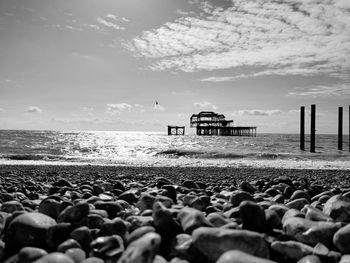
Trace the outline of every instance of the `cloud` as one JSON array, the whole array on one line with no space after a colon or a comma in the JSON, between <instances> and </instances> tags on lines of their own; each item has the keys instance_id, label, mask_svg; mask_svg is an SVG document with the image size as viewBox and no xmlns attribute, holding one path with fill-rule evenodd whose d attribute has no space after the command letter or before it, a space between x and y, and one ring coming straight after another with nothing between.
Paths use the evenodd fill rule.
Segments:
<instances>
[{"instance_id":1,"label":"cloud","mask_svg":"<svg viewBox=\"0 0 350 263\"><path fill-rule=\"evenodd\" d=\"M153 107L153 110L158 111L164 111L165 109L165 107L161 105L156 103Z\"/></svg>"},{"instance_id":2,"label":"cloud","mask_svg":"<svg viewBox=\"0 0 350 263\"><path fill-rule=\"evenodd\" d=\"M0 113L3 113L7 111L5 109L0 107Z\"/></svg>"},{"instance_id":3,"label":"cloud","mask_svg":"<svg viewBox=\"0 0 350 263\"><path fill-rule=\"evenodd\" d=\"M211 109L215 110L219 108L218 107L210 102L206 101L201 101L203 102L196 102L192 104L197 108L207 109Z\"/></svg>"},{"instance_id":4,"label":"cloud","mask_svg":"<svg viewBox=\"0 0 350 263\"><path fill-rule=\"evenodd\" d=\"M119 114L126 111L130 112L133 106L127 103L120 103L118 104L107 104L107 111L105 112L112 114Z\"/></svg>"},{"instance_id":5,"label":"cloud","mask_svg":"<svg viewBox=\"0 0 350 263\"><path fill-rule=\"evenodd\" d=\"M159 28L143 32L140 36L125 44L125 47L132 51L135 55L147 58L151 62L150 69L155 70L171 70L188 72L207 71L240 67L249 67L253 70L252 74L267 70L273 70L261 74L314 74L349 73L350 63L350 30L349 9L347 1L327 0L329 1L303 0L260 1L244 0L232 1L229 7L217 7L207 2L201 5L201 13L196 16L182 17L172 22L166 23ZM231 80L223 78L219 81Z\"/></svg>"},{"instance_id":6,"label":"cloud","mask_svg":"<svg viewBox=\"0 0 350 263\"><path fill-rule=\"evenodd\" d=\"M29 106L25 111L25 113L42 113L42 109L37 106Z\"/></svg>"},{"instance_id":7,"label":"cloud","mask_svg":"<svg viewBox=\"0 0 350 263\"><path fill-rule=\"evenodd\" d=\"M110 22L104 19L99 17L98 19L97 17L97 22L101 24L101 25L105 27L110 28L117 30L125 30L125 27L120 26L112 22Z\"/></svg>"},{"instance_id":8,"label":"cloud","mask_svg":"<svg viewBox=\"0 0 350 263\"><path fill-rule=\"evenodd\" d=\"M278 115L282 113L282 111L278 109L269 110L253 109L251 110L238 110L233 112L232 114L235 116L242 116L246 115L251 116L267 116Z\"/></svg>"},{"instance_id":9,"label":"cloud","mask_svg":"<svg viewBox=\"0 0 350 263\"><path fill-rule=\"evenodd\" d=\"M295 91L289 92L288 95L291 96L304 96L319 97L340 96L350 96L350 83L344 83L346 84L333 85L329 86L323 85L318 85L310 87L299 87L295 88Z\"/></svg>"}]
</instances>

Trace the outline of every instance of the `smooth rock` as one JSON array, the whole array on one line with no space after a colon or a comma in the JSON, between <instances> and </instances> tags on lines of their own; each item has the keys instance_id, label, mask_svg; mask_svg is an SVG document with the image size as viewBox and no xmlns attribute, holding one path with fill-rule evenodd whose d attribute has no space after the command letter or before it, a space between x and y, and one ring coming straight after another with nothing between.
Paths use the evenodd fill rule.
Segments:
<instances>
[{"instance_id":1,"label":"smooth rock","mask_svg":"<svg viewBox=\"0 0 350 263\"><path fill-rule=\"evenodd\" d=\"M300 242L292 241L276 241L271 244L271 249L290 259L297 261L304 257L313 253L313 249L312 247L307 245Z\"/></svg>"},{"instance_id":2,"label":"smooth rock","mask_svg":"<svg viewBox=\"0 0 350 263\"><path fill-rule=\"evenodd\" d=\"M134 241L142 236L147 233L152 232L156 232L155 228L151 226L144 226L139 228L138 228L131 232L127 240L127 242L128 244Z\"/></svg>"},{"instance_id":3,"label":"smooth rock","mask_svg":"<svg viewBox=\"0 0 350 263\"><path fill-rule=\"evenodd\" d=\"M13 201L9 201L2 203L1 208L0 210L7 213L13 213L15 211L21 211L25 210L23 206L20 202L16 200L11 200Z\"/></svg>"},{"instance_id":4,"label":"smooth rock","mask_svg":"<svg viewBox=\"0 0 350 263\"><path fill-rule=\"evenodd\" d=\"M330 198L324 205L323 212L328 216L332 218L336 221L343 222L350 222L350 198L345 197L341 195L335 195Z\"/></svg>"},{"instance_id":5,"label":"smooth rock","mask_svg":"<svg viewBox=\"0 0 350 263\"><path fill-rule=\"evenodd\" d=\"M293 217L286 220L283 224L283 228L287 235L294 237L298 241L311 245L315 245L319 242L326 244L332 243L332 238L335 232L340 228L340 224L330 222L318 221L312 221L301 218Z\"/></svg>"},{"instance_id":6,"label":"smooth rock","mask_svg":"<svg viewBox=\"0 0 350 263\"><path fill-rule=\"evenodd\" d=\"M112 236L99 237L92 242L91 244L91 248L93 255L101 258L109 262L116 262L124 251L124 246L123 241L121 237L117 235L110 235Z\"/></svg>"},{"instance_id":7,"label":"smooth rock","mask_svg":"<svg viewBox=\"0 0 350 263\"><path fill-rule=\"evenodd\" d=\"M178 214L177 218L180 222L182 229L187 233L192 233L193 230L199 227L206 226L212 226L212 224L206 219L204 214L196 209L188 207L183 207Z\"/></svg>"},{"instance_id":8,"label":"smooth rock","mask_svg":"<svg viewBox=\"0 0 350 263\"><path fill-rule=\"evenodd\" d=\"M216 261L222 254L230 250L240 250L258 257L269 258L269 250L267 244L264 239L262 235L252 231L246 230L236 230L217 228L201 227L195 230L194 230L192 235L193 241L193 245L203 253L208 259L212 261Z\"/></svg>"},{"instance_id":9,"label":"smooth rock","mask_svg":"<svg viewBox=\"0 0 350 263\"><path fill-rule=\"evenodd\" d=\"M311 220L314 221L333 221L333 219L323 213L324 212L314 207L309 205L305 205L305 206L302 210L305 214L305 219Z\"/></svg>"},{"instance_id":10,"label":"smooth rock","mask_svg":"<svg viewBox=\"0 0 350 263\"><path fill-rule=\"evenodd\" d=\"M79 242L80 245L84 248L88 248L93 239L89 228L85 226L77 228L71 232L70 237L75 240Z\"/></svg>"},{"instance_id":11,"label":"smooth rock","mask_svg":"<svg viewBox=\"0 0 350 263\"><path fill-rule=\"evenodd\" d=\"M341 228L334 234L333 238L333 242L337 249L344 254L350 254L350 224L347 224L347 225Z\"/></svg>"},{"instance_id":12,"label":"smooth rock","mask_svg":"<svg viewBox=\"0 0 350 263\"><path fill-rule=\"evenodd\" d=\"M74 239L70 238L72 239L68 239L60 244L57 248L57 251L59 252L66 253L64 252L68 250L68 249L75 248L81 248L81 246L79 242Z\"/></svg>"},{"instance_id":13,"label":"smooth rock","mask_svg":"<svg viewBox=\"0 0 350 263\"><path fill-rule=\"evenodd\" d=\"M144 235L138 239L129 244L118 261L118 263L127 263L148 262L152 262L157 254L159 246L161 242L161 237L157 233L149 232Z\"/></svg>"},{"instance_id":14,"label":"smooth rock","mask_svg":"<svg viewBox=\"0 0 350 263\"><path fill-rule=\"evenodd\" d=\"M309 204L309 201L305 198L298 198L300 199L295 199L285 204L292 209L301 210L305 205Z\"/></svg>"},{"instance_id":15,"label":"smooth rock","mask_svg":"<svg viewBox=\"0 0 350 263\"><path fill-rule=\"evenodd\" d=\"M123 209L121 205L118 202L114 201L98 201L94 203L95 208L98 209L104 210L107 212L108 216L108 218L113 219L119 215L119 214Z\"/></svg>"},{"instance_id":16,"label":"smooth rock","mask_svg":"<svg viewBox=\"0 0 350 263\"><path fill-rule=\"evenodd\" d=\"M49 254L48 254L40 258L33 263L75 263L73 259L67 255L59 252L54 252Z\"/></svg>"},{"instance_id":17,"label":"smooth rock","mask_svg":"<svg viewBox=\"0 0 350 263\"><path fill-rule=\"evenodd\" d=\"M315 255L310 255L306 256L300 259L297 263L322 263L321 259L317 256Z\"/></svg>"},{"instance_id":18,"label":"smooth rock","mask_svg":"<svg viewBox=\"0 0 350 263\"><path fill-rule=\"evenodd\" d=\"M88 203L78 203L78 204L65 208L59 215L57 219L57 222L64 222L73 223L77 223L81 220L88 217L89 212L89 208L90 210Z\"/></svg>"},{"instance_id":19,"label":"smooth rock","mask_svg":"<svg viewBox=\"0 0 350 263\"><path fill-rule=\"evenodd\" d=\"M250 193L240 190L236 190L234 191L233 191L230 197L230 198L229 202L231 203L233 207L237 207L243 201L255 201L253 197Z\"/></svg>"},{"instance_id":20,"label":"smooth rock","mask_svg":"<svg viewBox=\"0 0 350 263\"><path fill-rule=\"evenodd\" d=\"M348 253L347 255L343 255L341 258L341 259L339 263L350 263L350 256Z\"/></svg>"},{"instance_id":21,"label":"smooth rock","mask_svg":"<svg viewBox=\"0 0 350 263\"><path fill-rule=\"evenodd\" d=\"M80 263L86 258L86 254L82 249L78 248L71 248L67 250L66 250L65 254L72 258L73 259L75 263Z\"/></svg>"},{"instance_id":22,"label":"smooth rock","mask_svg":"<svg viewBox=\"0 0 350 263\"><path fill-rule=\"evenodd\" d=\"M41 248L46 248L46 244L45 240L47 231L49 227L56 225L56 221L50 217L41 213L33 212L29 213L25 213L18 216L14 219L12 221L6 230L4 240L6 244L6 248L10 251L15 251L21 248L28 246L33 246Z\"/></svg>"},{"instance_id":23,"label":"smooth rock","mask_svg":"<svg viewBox=\"0 0 350 263\"><path fill-rule=\"evenodd\" d=\"M258 232L265 232L266 228L266 221L265 212L263 208L261 206L254 202L250 201L244 201L240 203L239 208L240 213L242 221L242 228L244 229L253 231Z\"/></svg>"},{"instance_id":24,"label":"smooth rock","mask_svg":"<svg viewBox=\"0 0 350 263\"><path fill-rule=\"evenodd\" d=\"M23 247L18 253L18 257L19 263L29 263L34 261L48 254L44 249L42 249L34 247Z\"/></svg>"},{"instance_id":25,"label":"smooth rock","mask_svg":"<svg viewBox=\"0 0 350 263\"><path fill-rule=\"evenodd\" d=\"M40 203L38 211L51 217L56 220L60 212L60 202L56 200L51 198L47 198Z\"/></svg>"},{"instance_id":26,"label":"smooth rock","mask_svg":"<svg viewBox=\"0 0 350 263\"><path fill-rule=\"evenodd\" d=\"M105 263L103 259L96 257L90 257L82 261L82 263Z\"/></svg>"},{"instance_id":27,"label":"smooth rock","mask_svg":"<svg viewBox=\"0 0 350 263\"><path fill-rule=\"evenodd\" d=\"M114 235L118 235L124 238L127 232L127 228L125 223L122 219L117 217L111 220L109 220L103 223L100 230L99 235L100 236Z\"/></svg>"},{"instance_id":28,"label":"smooth rock","mask_svg":"<svg viewBox=\"0 0 350 263\"><path fill-rule=\"evenodd\" d=\"M216 262L217 263L276 263L276 262L271 260L259 257L254 256L248 253L243 252L238 250L231 250L222 254Z\"/></svg>"}]
</instances>

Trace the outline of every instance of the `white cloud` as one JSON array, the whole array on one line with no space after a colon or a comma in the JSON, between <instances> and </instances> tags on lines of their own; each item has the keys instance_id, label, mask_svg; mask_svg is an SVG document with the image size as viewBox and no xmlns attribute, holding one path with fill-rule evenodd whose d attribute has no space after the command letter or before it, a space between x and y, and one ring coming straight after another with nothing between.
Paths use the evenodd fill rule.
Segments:
<instances>
[{"instance_id":1,"label":"white cloud","mask_svg":"<svg viewBox=\"0 0 350 263\"><path fill-rule=\"evenodd\" d=\"M278 115L282 113L282 111L278 109L268 110L257 109L253 109L251 110L238 110L233 112L232 114L236 116L241 116L245 115L252 116L267 116Z\"/></svg>"},{"instance_id":2,"label":"white cloud","mask_svg":"<svg viewBox=\"0 0 350 263\"><path fill-rule=\"evenodd\" d=\"M0 107L0 113L3 113L7 111L5 109Z\"/></svg>"},{"instance_id":3,"label":"white cloud","mask_svg":"<svg viewBox=\"0 0 350 263\"><path fill-rule=\"evenodd\" d=\"M201 101L203 102L195 102L193 105L197 108L206 109L210 109L214 110L218 109L218 107L210 102L206 101Z\"/></svg>"},{"instance_id":4,"label":"white cloud","mask_svg":"<svg viewBox=\"0 0 350 263\"><path fill-rule=\"evenodd\" d=\"M125 30L125 27L120 26L112 22L110 22L104 19L99 17L98 19L97 17L97 22L98 22L105 27L110 28L112 28L116 30Z\"/></svg>"},{"instance_id":5,"label":"white cloud","mask_svg":"<svg viewBox=\"0 0 350 263\"><path fill-rule=\"evenodd\" d=\"M105 112L112 114L119 114L119 113L127 111L130 112L133 106L127 103L120 103L118 104L107 104L107 111Z\"/></svg>"},{"instance_id":6,"label":"white cloud","mask_svg":"<svg viewBox=\"0 0 350 263\"><path fill-rule=\"evenodd\" d=\"M161 105L156 103L153 108L153 110L158 111L164 111L165 109L165 107Z\"/></svg>"},{"instance_id":7,"label":"white cloud","mask_svg":"<svg viewBox=\"0 0 350 263\"><path fill-rule=\"evenodd\" d=\"M135 38L124 46L136 54L150 59L153 64L149 66L153 70L176 70L188 72L234 68L244 66L253 68L252 75L263 71L262 75L275 74L279 75L300 74L349 73L350 63L350 18L348 1L344 0L313 1L295 0L267 1L238 0L232 2L231 6L226 8L216 7L205 2L201 5L202 11L200 15L179 18L173 22L169 22L157 29L146 31L140 36ZM223 81L232 80L231 77L217 79L212 78L206 81Z\"/></svg>"},{"instance_id":8,"label":"white cloud","mask_svg":"<svg viewBox=\"0 0 350 263\"><path fill-rule=\"evenodd\" d=\"M37 106L28 106L26 110L24 111L27 113L41 113L42 111L42 109Z\"/></svg>"},{"instance_id":9,"label":"white cloud","mask_svg":"<svg viewBox=\"0 0 350 263\"><path fill-rule=\"evenodd\" d=\"M288 95L293 96L304 96L319 97L340 96L350 96L350 84L341 84L339 85L333 85L329 86L323 85L318 85L310 87L306 87L300 88L302 87L295 88L295 91L289 92Z\"/></svg>"}]
</instances>

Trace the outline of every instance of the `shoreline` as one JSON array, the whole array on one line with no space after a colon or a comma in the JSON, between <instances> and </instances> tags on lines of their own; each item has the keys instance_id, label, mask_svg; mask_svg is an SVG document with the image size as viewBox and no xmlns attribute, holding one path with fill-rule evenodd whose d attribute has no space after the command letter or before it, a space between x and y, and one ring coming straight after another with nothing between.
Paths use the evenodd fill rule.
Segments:
<instances>
[{"instance_id":1,"label":"shoreline","mask_svg":"<svg viewBox=\"0 0 350 263\"><path fill-rule=\"evenodd\" d=\"M115 166L93 165L34 165L0 164L0 179L4 177L12 176L16 178L21 177L28 180L34 180L51 182L57 180L57 178L68 178L73 181L100 179L106 180L111 179L128 179L138 181L146 181L151 182L157 177L165 177L178 184L185 180L194 180L209 183L217 182L220 183L239 183L243 181L251 181L261 179L271 179L283 176L293 179L298 179L305 178L311 183L326 185L329 187L335 187L350 188L350 171L338 169L299 169L277 168L234 167L196 167L164 166Z\"/></svg>"}]
</instances>

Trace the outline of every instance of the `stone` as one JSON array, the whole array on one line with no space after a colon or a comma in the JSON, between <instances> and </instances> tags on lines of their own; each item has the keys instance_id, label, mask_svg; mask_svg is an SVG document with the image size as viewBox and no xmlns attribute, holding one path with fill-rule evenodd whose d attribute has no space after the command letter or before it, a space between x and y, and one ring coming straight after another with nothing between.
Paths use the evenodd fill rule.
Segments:
<instances>
[{"instance_id":1,"label":"stone","mask_svg":"<svg viewBox=\"0 0 350 263\"><path fill-rule=\"evenodd\" d=\"M310 195L305 191L301 190L297 190L295 191L294 191L290 198L290 201L302 198L304 198L308 200L310 200Z\"/></svg>"},{"instance_id":2,"label":"stone","mask_svg":"<svg viewBox=\"0 0 350 263\"><path fill-rule=\"evenodd\" d=\"M210 224L211 223L214 227L219 227L223 226L232 222L232 221L229 220L221 215L220 213L215 212L213 213L208 214L206 218Z\"/></svg>"},{"instance_id":3,"label":"stone","mask_svg":"<svg viewBox=\"0 0 350 263\"><path fill-rule=\"evenodd\" d=\"M229 202L231 203L233 207L237 207L243 201L255 201L253 197L250 193L240 190L236 190L234 191L233 191L230 197L230 198Z\"/></svg>"},{"instance_id":4,"label":"stone","mask_svg":"<svg viewBox=\"0 0 350 263\"><path fill-rule=\"evenodd\" d=\"M193 230L199 227L204 226L212 226L212 224L205 218L204 214L196 209L187 207L183 207L178 214L177 218L180 222L182 229L187 233L192 233Z\"/></svg>"},{"instance_id":5,"label":"stone","mask_svg":"<svg viewBox=\"0 0 350 263\"><path fill-rule=\"evenodd\" d=\"M77 223L81 220L88 217L89 212L89 208L90 210L88 203L78 203L78 204L71 206L66 207L59 215L57 219L57 222L64 222L73 223Z\"/></svg>"},{"instance_id":6,"label":"stone","mask_svg":"<svg viewBox=\"0 0 350 263\"><path fill-rule=\"evenodd\" d=\"M71 248L67 250L66 250L65 254L67 255L74 260L75 263L81 263L86 257L86 253L80 248Z\"/></svg>"},{"instance_id":7,"label":"stone","mask_svg":"<svg viewBox=\"0 0 350 263\"><path fill-rule=\"evenodd\" d=\"M305 219L311 220L314 221L333 221L333 219L323 213L324 212L310 205L305 205L305 206L302 210L305 214Z\"/></svg>"},{"instance_id":8,"label":"stone","mask_svg":"<svg viewBox=\"0 0 350 263\"><path fill-rule=\"evenodd\" d=\"M341 195L334 195L324 204L323 213L332 218L336 221L343 222L350 222L350 198L345 197Z\"/></svg>"},{"instance_id":9,"label":"stone","mask_svg":"<svg viewBox=\"0 0 350 263\"><path fill-rule=\"evenodd\" d=\"M110 236L98 237L98 238L94 240L91 244L91 249L93 256L95 256L104 259L105 261L112 262L116 262L124 251L124 246L123 241L121 237L117 235L112 235Z\"/></svg>"},{"instance_id":10,"label":"stone","mask_svg":"<svg viewBox=\"0 0 350 263\"><path fill-rule=\"evenodd\" d=\"M0 236L5 228L7 219L10 217L10 214L2 211L0 211Z\"/></svg>"},{"instance_id":11,"label":"stone","mask_svg":"<svg viewBox=\"0 0 350 263\"><path fill-rule=\"evenodd\" d=\"M147 233L152 232L156 232L155 228L151 226L144 226L139 228L138 228L131 232L127 240L127 242L128 244L134 241L142 236Z\"/></svg>"},{"instance_id":12,"label":"stone","mask_svg":"<svg viewBox=\"0 0 350 263\"><path fill-rule=\"evenodd\" d=\"M67 180L62 178L63 179L60 179L56 182L51 185L53 186L64 187L68 187L70 188L74 186Z\"/></svg>"},{"instance_id":13,"label":"stone","mask_svg":"<svg viewBox=\"0 0 350 263\"><path fill-rule=\"evenodd\" d=\"M153 224L153 217L151 216L130 216L125 219L125 220L131 224L131 230L134 230L140 227L145 226L152 226Z\"/></svg>"},{"instance_id":14,"label":"stone","mask_svg":"<svg viewBox=\"0 0 350 263\"><path fill-rule=\"evenodd\" d=\"M32 262L48 254L44 249L42 249L34 247L23 247L18 253L18 257L19 263L27 263Z\"/></svg>"},{"instance_id":15,"label":"stone","mask_svg":"<svg viewBox=\"0 0 350 263\"><path fill-rule=\"evenodd\" d=\"M118 235L124 238L127 232L127 228L125 222L120 218L117 217L112 220L106 220L102 225L99 234L99 236L116 235Z\"/></svg>"},{"instance_id":16,"label":"stone","mask_svg":"<svg viewBox=\"0 0 350 263\"><path fill-rule=\"evenodd\" d=\"M84 248L88 248L93 239L89 228L85 226L77 228L71 232L70 237L75 240L79 242L80 245Z\"/></svg>"},{"instance_id":17,"label":"stone","mask_svg":"<svg viewBox=\"0 0 350 263\"><path fill-rule=\"evenodd\" d=\"M141 212L148 209L152 209L153 205L153 204L155 201L155 197L151 195L148 193L142 193L136 205L140 210Z\"/></svg>"},{"instance_id":18,"label":"stone","mask_svg":"<svg viewBox=\"0 0 350 263\"><path fill-rule=\"evenodd\" d=\"M341 258L340 262L338 263L350 263L350 255L349 254L347 255L343 255Z\"/></svg>"},{"instance_id":19,"label":"stone","mask_svg":"<svg viewBox=\"0 0 350 263\"><path fill-rule=\"evenodd\" d=\"M265 212L263 208L256 203L251 201L244 201L240 203L239 208L240 213L242 221L242 228L244 229L253 231L258 232L265 232L266 228L266 221Z\"/></svg>"},{"instance_id":20,"label":"stone","mask_svg":"<svg viewBox=\"0 0 350 263\"><path fill-rule=\"evenodd\" d=\"M276 211L267 209L265 210L266 226L267 230L271 231L274 229L282 229L282 222L280 217Z\"/></svg>"},{"instance_id":21,"label":"stone","mask_svg":"<svg viewBox=\"0 0 350 263\"><path fill-rule=\"evenodd\" d=\"M248 182L246 181L244 181L240 184L240 188L244 191L249 193L252 194L258 191L258 189L254 186Z\"/></svg>"},{"instance_id":22,"label":"stone","mask_svg":"<svg viewBox=\"0 0 350 263\"><path fill-rule=\"evenodd\" d=\"M312 247L297 241L276 241L271 244L271 249L290 259L297 261L304 257L313 253L313 249Z\"/></svg>"},{"instance_id":23,"label":"stone","mask_svg":"<svg viewBox=\"0 0 350 263\"><path fill-rule=\"evenodd\" d=\"M243 252L238 250L231 250L222 254L216 262L217 263L276 263L276 262L271 260L259 257L254 256L248 253Z\"/></svg>"},{"instance_id":24,"label":"stone","mask_svg":"<svg viewBox=\"0 0 350 263\"><path fill-rule=\"evenodd\" d=\"M161 242L161 238L158 234L153 232L149 232L144 235L138 239L129 244L125 251L123 253L117 263L126 263L147 262L152 262L157 254L159 246Z\"/></svg>"},{"instance_id":25,"label":"stone","mask_svg":"<svg viewBox=\"0 0 350 263\"><path fill-rule=\"evenodd\" d=\"M60 202L56 200L51 198L46 198L48 199L45 199L40 203L38 211L51 217L56 220L60 212Z\"/></svg>"},{"instance_id":26,"label":"stone","mask_svg":"<svg viewBox=\"0 0 350 263\"><path fill-rule=\"evenodd\" d=\"M16 251L24 247L29 246L33 246L41 248L46 248L47 246L45 240L48 228L52 226L56 225L56 221L50 217L41 213L33 212L22 214L13 219L6 230L4 240L6 244L6 249L9 249L11 251Z\"/></svg>"},{"instance_id":27,"label":"stone","mask_svg":"<svg viewBox=\"0 0 350 263\"><path fill-rule=\"evenodd\" d=\"M282 224L284 224L284 222L290 218L298 217L299 218L305 218L305 214L298 210L294 209L288 209L290 210L286 211L282 218Z\"/></svg>"},{"instance_id":28,"label":"stone","mask_svg":"<svg viewBox=\"0 0 350 263\"><path fill-rule=\"evenodd\" d=\"M68 239L73 229L73 226L69 223L59 223L55 225L48 228L46 235L46 240L48 247L52 249L56 249L58 245Z\"/></svg>"},{"instance_id":29,"label":"stone","mask_svg":"<svg viewBox=\"0 0 350 263\"><path fill-rule=\"evenodd\" d=\"M95 208L98 209L104 210L107 212L108 216L108 218L113 219L119 215L119 214L123 209L121 205L118 202L114 201L98 201L94 203Z\"/></svg>"},{"instance_id":30,"label":"stone","mask_svg":"<svg viewBox=\"0 0 350 263\"><path fill-rule=\"evenodd\" d=\"M311 245L315 245L320 242L326 244L332 243L332 238L335 232L340 228L340 224L337 224L332 222L316 221L312 221L301 218L293 217L286 220L283 224L283 228L287 235L294 237L298 241Z\"/></svg>"},{"instance_id":31,"label":"stone","mask_svg":"<svg viewBox=\"0 0 350 263\"><path fill-rule=\"evenodd\" d=\"M57 247L57 251L59 252L66 253L64 252L68 250L68 249L75 248L81 248L81 246L79 242L74 239L68 239L62 243Z\"/></svg>"},{"instance_id":32,"label":"stone","mask_svg":"<svg viewBox=\"0 0 350 263\"><path fill-rule=\"evenodd\" d=\"M48 254L40 258L33 263L75 263L73 259L67 255L59 252L54 252L49 254Z\"/></svg>"},{"instance_id":33,"label":"stone","mask_svg":"<svg viewBox=\"0 0 350 263\"><path fill-rule=\"evenodd\" d=\"M275 211L280 217L282 219L284 215L289 209L290 208L285 205L281 204L274 204L276 205L272 205L267 209Z\"/></svg>"},{"instance_id":34,"label":"stone","mask_svg":"<svg viewBox=\"0 0 350 263\"><path fill-rule=\"evenodd\" d=\"M300 259L297 263L322 263L321 259L317 256L315 255L310 255L306 256Z\"/></svg>"},{"instance_id":35,"label":"stone","mask_svg":"<svg viewBox=\"0 0 350 263\"><path fill-rule=\"evenodd\" d=\"M1 207L1 211L8 213L13 213L15 211L23 211L24 209L23 205L18 201L16 200L11 200L13 201L9 201L2 203Z\"/></svg>"},{"instance_id":36,"label":"stone","mask_svg":"<svg viewBox=\"0 0 350 263\"><path fill-rule=\"evenodd\" d=\"M347 225L341 228L334 234L333 238L333 242L337 249L344 254L350 254L350 224L347 224Z\"/></svg>"},{"instance_id":37,"label":"stone","mask_svg":"<svg viewBox=\"0 0 350 263\"><path fill-rule=\"evenodd\" d=\"M269 249L262 235L258 233L252 231L246 230L237 230L217 228L201 227L195 230L194 229L192 236L193 240L192 242L194 247L195 247L211 261L215 261L224 253L230 250L239 250L244 252L249 253L255 256L265 258L269 258Z\"/></svg>"},{"instance_id":38,"label":"stone","mask_svg":"<svg viewBox=\"0 0 350 263\"><path fill-rule=\"evenodd\" d=\"M300 199L295 199L285 204L292 209L301 210L305 205L309 204L309 201L305 198L298 198Z\"/></svg>"},{"instance_id":39,"label":"stone","mask_svg":"<svg viewBox=\"0 0 350 263\"><path fill-rule=\"evenodd\" d=\"M82 261L82 263L105 263L103 259L96 257L90 257Z\"/></svg>"},{"instance_id":40,"label":"stone","mask_svg":"<svg viewBox=\"0 0 350 263\"><path fill-rule=\"evenodd\" d=\"M135 194L136 193L126 191L126 192L123 193L118 196L119 201L120 200L123 200L130 204L133 204L137 202L138 200L138 199Z\"/></svg>"}]
</instances>

